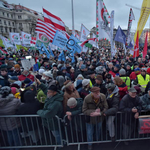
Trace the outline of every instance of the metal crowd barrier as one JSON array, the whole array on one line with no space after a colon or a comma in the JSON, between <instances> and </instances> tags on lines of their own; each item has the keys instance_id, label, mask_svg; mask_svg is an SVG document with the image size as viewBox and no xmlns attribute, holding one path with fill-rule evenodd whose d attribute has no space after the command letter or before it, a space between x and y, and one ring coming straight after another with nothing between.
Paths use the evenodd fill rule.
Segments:
<instances>
[{"instance_id":1,"label":"metal crowd barrier","mask_svg":"<svg viewBox=\"0 0 150 150\"><path fill-rule=\"evenodd\" d=\"M98 116L93 118L94 123L89 122L89 118L82 114L76 116L72 116L70 121L65 115L63 119L56 117L51 120L44 119L46 120L41 119L38 115L26 115L0 116L0 149L21 148L31 148L48 147L52 147L55 149L58 147L63 147L64 142L66 142L67 146L74 145L78 146L78 150L80 149L81 144L88 144L101 143L112 142L111 136L115 136L114 140L118 142L121 141L128 141L135 140L150 139L150 119L141 120L139 119L135 119L133 115L129 113L122 113L118 112L114 117L105 117L99 120ZM14 128L10 130L10 122L8 122L13 120L13 124L11 124ZM150 115L146 112L142 112L142 115ZM52 132L56 130L58 132ZM91 126L92 128L94 130L91 130ZM51 124L50 126L49 121Z\"/></svg>"},{"instance_id":2,"label":"metal crowd barrier","mask_svg":"<svg viewBox=\"0 0 150 150\"><path fill-rule=\"evenodd\" d=\"M56 116L56 117L51 120L52 127L49 126L49 120L47 119L42 119L37 115L8 115L6 116L0 116L0 149L4 149L21 148L27 148L52 147L55 149L58 147L63 147L61 124L61 119ZM54 134L59 134L60 138L60 140L58 144L57 138L59 138L58 135L57 135L54 137L53 133ZM51 131L51 128L53 128L53 131ZM57 130L56 127L56 123L58 127L57 126ZM46 125L46 126L44 125L45 123ZM56 131L58 132L56 133L55 131Z\"/></svg>"}]
</instances>

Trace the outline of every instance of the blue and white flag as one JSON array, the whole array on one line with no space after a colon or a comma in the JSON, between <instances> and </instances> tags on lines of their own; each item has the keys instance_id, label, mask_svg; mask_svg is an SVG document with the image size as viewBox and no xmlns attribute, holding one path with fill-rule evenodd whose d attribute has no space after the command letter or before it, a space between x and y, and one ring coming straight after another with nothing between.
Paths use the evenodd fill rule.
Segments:
<instances>
[{"instance_id":1,"label":"blue and white flag","mask_svg":"<svg viewBox=\"0 0 150 150\"><path fill-rule=\"evenodd\" d=\"M64 49L66 44L68 40L64 34L57 30L54 37L52 44Z\"/></svg>"},{"instance_id":2,"label":"blue and white flag","mask_svg":"<svg viewBox=\"0 0 150 150\"><path fill-rule=\"evenodd\" d=\"M119 25L118 28L114 41L117 41L124 44L126 43L126 35L125 34L120 27Z\"/></svg>"},{"instance_id":3,"label":"blue and white flag","mask_svg":"<svg viewBox=\"0 0 150 150\"><path fill-rule=\"evenodd\" d=\"M64 61L65 63L66 60L63 50L58 57L58 61Z\"/></svg>"},{"instance_id":4,"label":"blue and white flag","mask_svg":"<svg viewBox=\"0 0 150 150\"><path fill-rule=\"evenodd\" d=\"M41 54L45 53L47 56L47 58L50 58L50 54L43 43L41 44L41 48L39 52L41 53L39 54L43 53Z\"/></svg>"},{"instance_id":5,"label":"blue and white flag","mask_svg":"<svg viewBox=\"0 0 150 150\"><path fill-rule=\"evenodd\" d=\"M50 54L53 58L54 57L53 50L52 52L51 48L49 44L49 48Z\"/></svg>"},{"instance_id":6,"label":"blue and white flag","mask_svg":"<svg viewBox=\"0 0 150 150\"><path fill-rule=\"evenodd\" d=\"M70 54L71 53L73 52L76 53L81 53L82 47L79 45L77 44L81 42L72 34L69 39L66 45L66 48Z\"/></svg>"}]
</instances>

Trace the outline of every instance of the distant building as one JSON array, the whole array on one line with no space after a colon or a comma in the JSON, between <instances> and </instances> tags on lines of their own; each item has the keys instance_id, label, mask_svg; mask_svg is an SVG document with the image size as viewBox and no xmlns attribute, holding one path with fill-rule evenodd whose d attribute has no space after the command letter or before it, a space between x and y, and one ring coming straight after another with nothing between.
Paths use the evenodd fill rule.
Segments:
<instances>
[{"instance_id":1,"label":"distant building","mask_svg":"<svg viewBox=\"0 0 150 150\"><path fill-rule=\"evenodd\" d=\"M44 20L43 16L35 11L32 10L22 6L21 5L9 4L5 1L4 0L0 0L0 34L1 34L6 37L9 37L9 32L15 32L20 33L22 31L32 34L32 36L35 36L35 32L36 22L38 18L42 20Z\"/></svg>"}]
</instances>

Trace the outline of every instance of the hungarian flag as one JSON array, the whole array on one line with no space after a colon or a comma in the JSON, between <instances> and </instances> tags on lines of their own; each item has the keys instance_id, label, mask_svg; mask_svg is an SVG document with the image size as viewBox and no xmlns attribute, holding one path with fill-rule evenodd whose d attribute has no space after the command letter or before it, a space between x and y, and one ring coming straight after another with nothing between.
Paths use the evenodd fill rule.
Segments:
<instances>
[{"instance_id":1,"label":"hungarian flag","mask_svg":"<svg viewBox=\"0 0 150 150\"><path fill-rule=\"evenodd\" d=\"M144 47L143 52L143 57L144 59L147 54L147 39L148 33L147 31L146 35Z\"/></svg>"},{"instance_id":2,"label":"hungarian flag","mask_svg":"<svg viewBox=\"0 0 150 150\"><path fill-rule=\"evenodd\" d=\"M137 32L137 36L136 41L134 48L134 52L133 57L134 58L139 56L139 32Z\"/></svg>"}]
</instances>

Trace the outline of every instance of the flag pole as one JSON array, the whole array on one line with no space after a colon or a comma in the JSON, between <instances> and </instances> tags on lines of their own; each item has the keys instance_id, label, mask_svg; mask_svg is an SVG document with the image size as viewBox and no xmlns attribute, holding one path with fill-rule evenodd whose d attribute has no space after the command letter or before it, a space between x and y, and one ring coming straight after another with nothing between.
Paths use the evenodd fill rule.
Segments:
<instances>
[{"instance_id":1,"label":"flag pole","mask_svg":"<svg viewBox=\"0 0 150 150\"><path fill-rule=\"evenodd\" d=\"M72 33L74 36L74 13L73 4L73 0L71 0L72 6Z\"/></svg>"}]
</instances>

